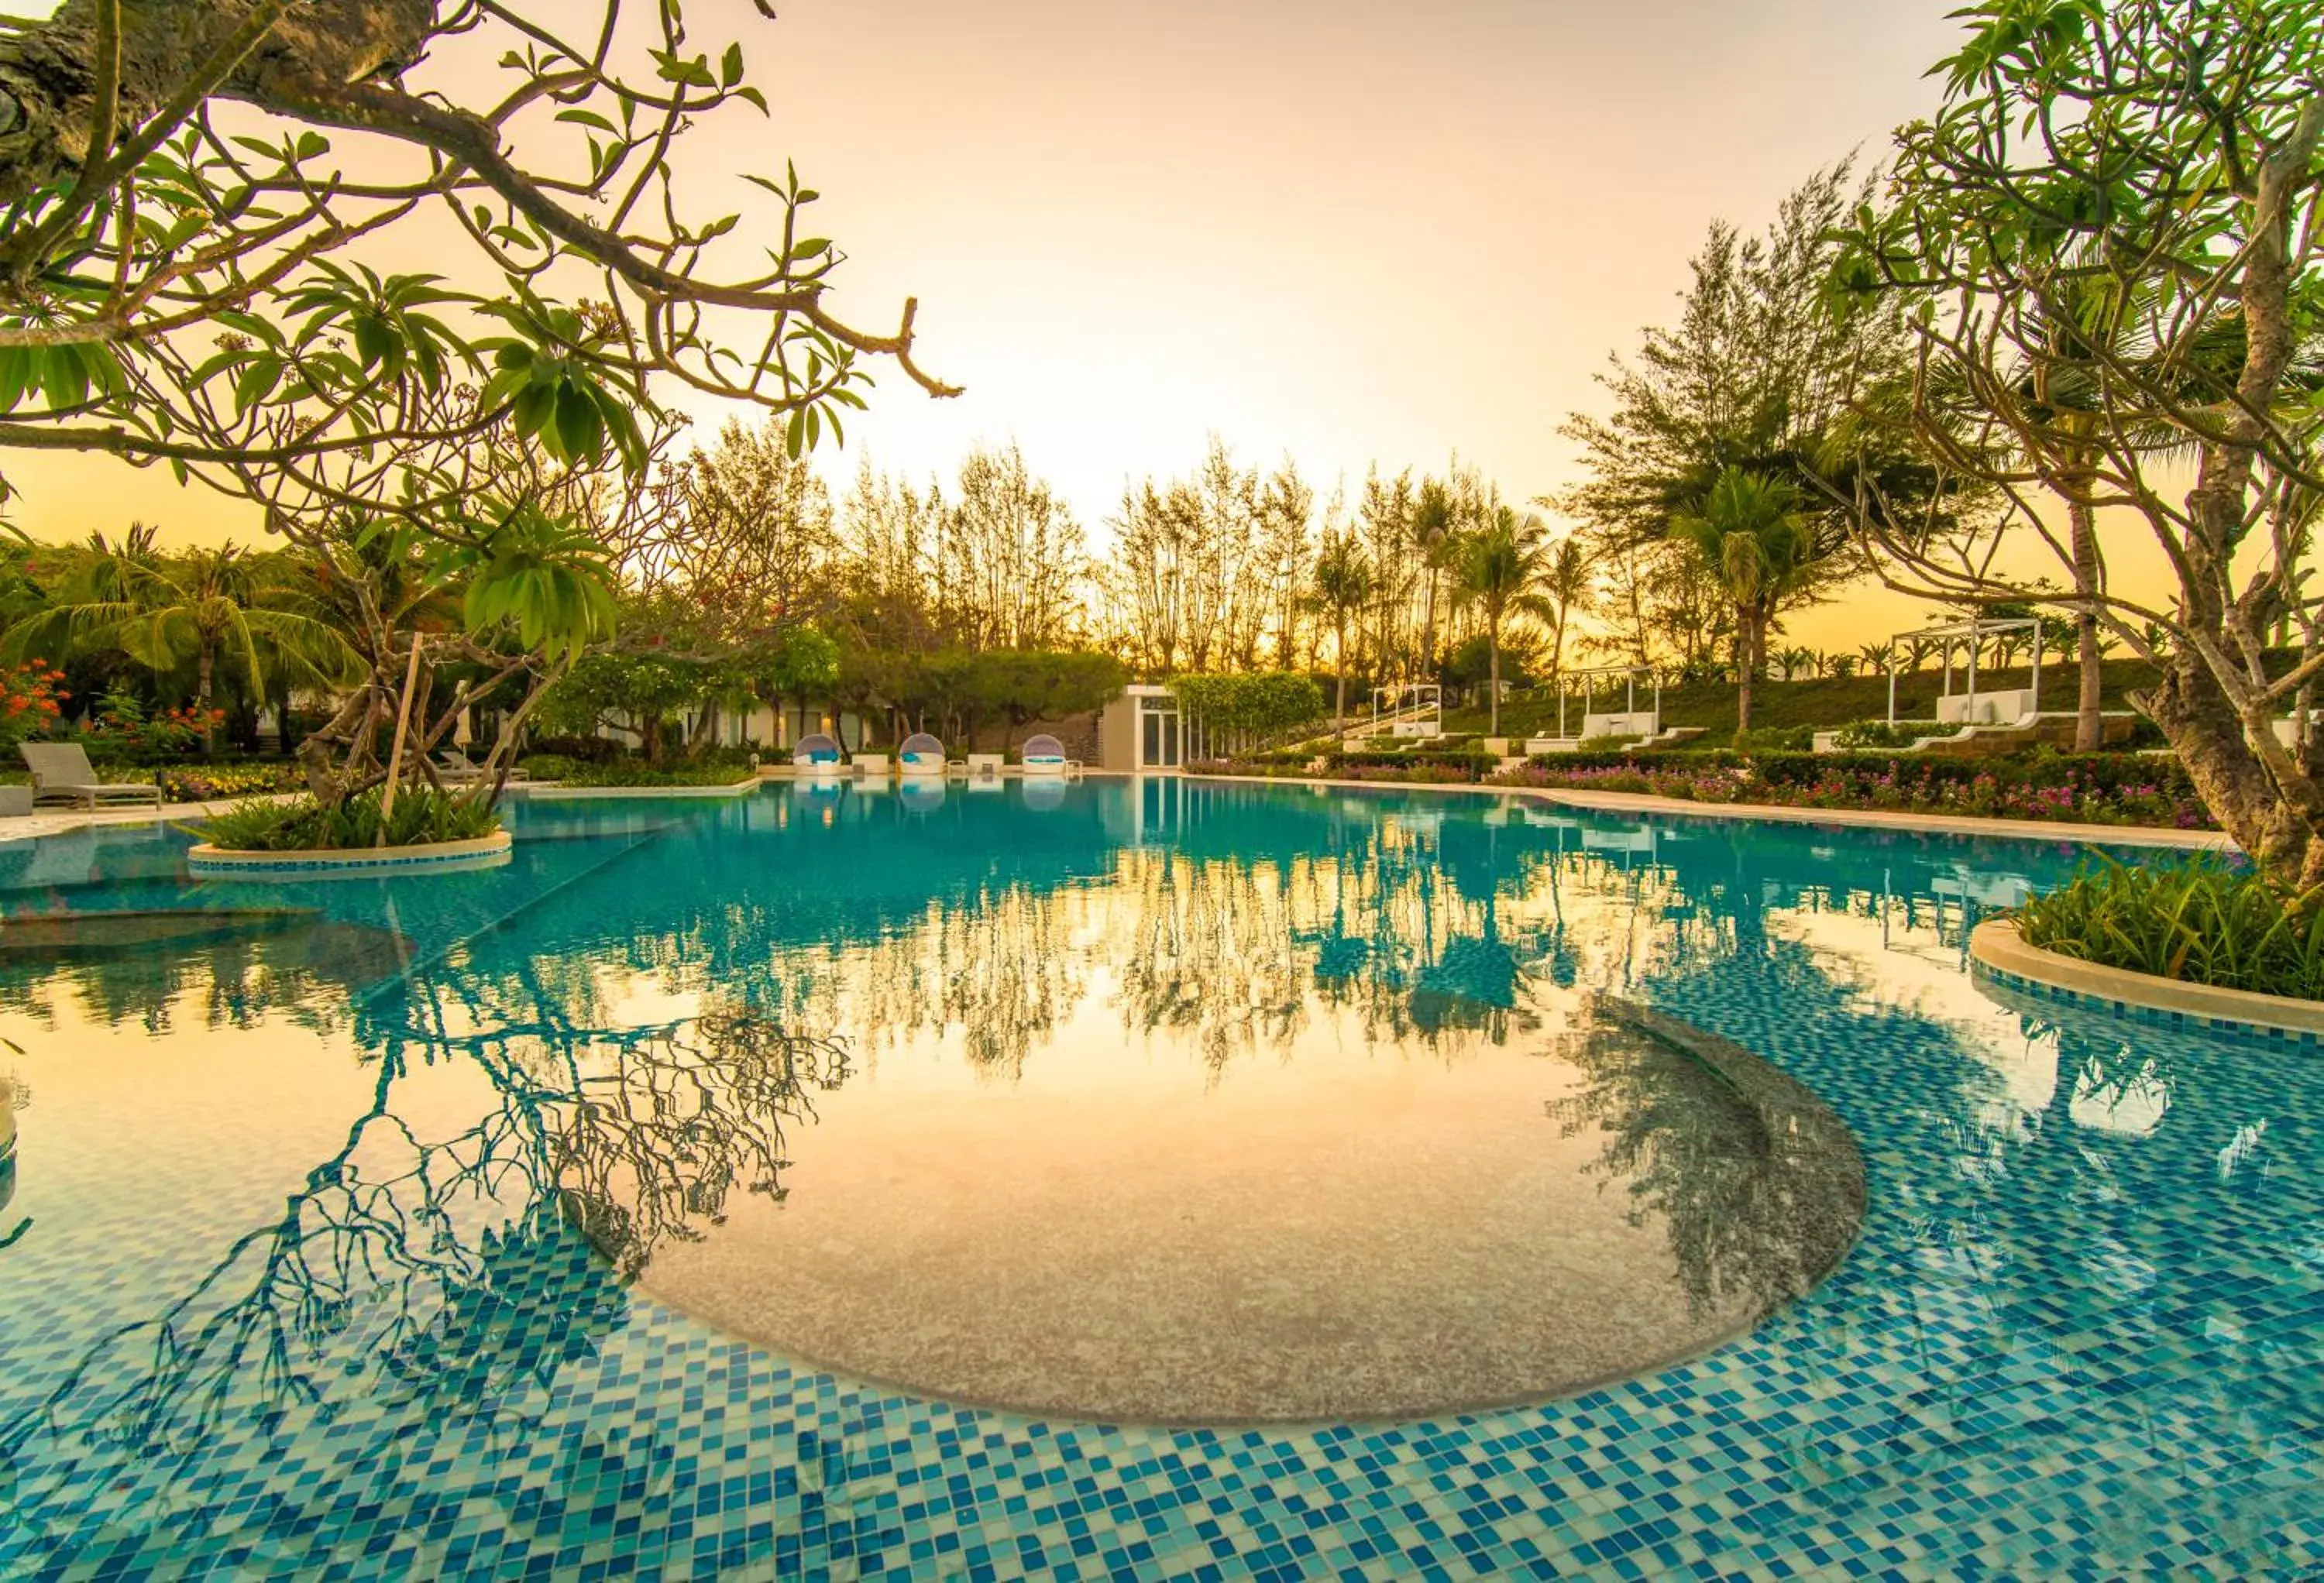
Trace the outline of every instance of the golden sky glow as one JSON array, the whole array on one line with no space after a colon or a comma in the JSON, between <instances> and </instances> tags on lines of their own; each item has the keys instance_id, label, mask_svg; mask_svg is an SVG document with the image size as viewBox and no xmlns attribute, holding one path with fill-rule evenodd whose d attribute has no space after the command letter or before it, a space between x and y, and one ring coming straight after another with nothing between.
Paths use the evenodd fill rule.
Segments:
<instances>
[{"instance_id":1,"label":"golden sky glow","mask_svg":"<svg viewBox=\"0 0 2324 1583\"><path fill-rule=\"evenodd\" d=\"M971 444L1013 439L1071 501L1100 545L1125 478L1190 469L1214 429L1249 463L1294 456L1325 499L1339 477L1356 489L1368 465L1442 468L1457 451L1520 501L1574 482L1574 449L1555 432L1567 413L1602 405L1592 376L1646 324L1671 317L1690 256L1714 216L1756 230L1803 178L1854 151L1877 158L1891 127L1934 104L1926 69L1953 45L1952 0L1454 0L1427 7L1375 0L786 0L771 26L744 0L693 0L687 15L697 43L742 39L775 118L717 117L679 144L676 162L690 179L797 165L824 194L817 224L850 253L837 304L862 326L885 329L905 294L921 298L921 363L968 393L936 404L891 373L825 469L842 486L866 451L883 470L948 475ZM108 463L16 456L17 520L45 538L159 519L178 537L251 531L235 510ZM1844 646L1922 621L1918 610L1876 595L1794 620L1799 640Z\"/></svg>"}]
</instances>

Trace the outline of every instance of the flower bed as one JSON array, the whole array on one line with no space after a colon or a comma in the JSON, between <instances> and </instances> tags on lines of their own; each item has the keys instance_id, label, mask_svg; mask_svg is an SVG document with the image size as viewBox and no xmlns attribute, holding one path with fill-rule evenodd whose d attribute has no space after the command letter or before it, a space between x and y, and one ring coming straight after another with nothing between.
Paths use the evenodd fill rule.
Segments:
<instances>
[{"instance_id":1,"label":"flower bed","mask_svg":"<svg viewBox=\"0 0 2324 1583\"><path fill-rule=\"evenodd\" d=\"M1365 750L1314 755L1301 752L1277 753L1192 762L1185 767L1188 774L1288 778L1310 778L1367 782L1423 784L1480 784L1491 773L1498 760L1483 753L1437 750ZM1321 771L1310 768L1320 761Z\"/></svg>"},{"instance_id":2,"label":"flower bed","mask_svg":"<svg viewBox=\"0 0 2324 1583\"><path fill-rule=\"evenodd\" d=\"M2036 754L2007 760L1924 760L1868 756L1766 755L1749 760L1714 753L1686 760L1676 755L1618 763L1578 765L1543 756L1493 781L1507 786L1639 794L1710 804L1746 804L1853 811L1871 810L2052 822L2191 829L2215 826L2176 762L2125 756Z\"/></svg>"},{"instance_id":3,"label":"flower bed","mask_svg":"<svg viewBox=\"0 0 2324 1583\"><path fill-rule=\"evenodd\" d=\"M303 790L307 782L295 762L237 763L234 764L168 766L155 771L154 778L168 803L208 802Z\"/></svg>"}]
</instances>

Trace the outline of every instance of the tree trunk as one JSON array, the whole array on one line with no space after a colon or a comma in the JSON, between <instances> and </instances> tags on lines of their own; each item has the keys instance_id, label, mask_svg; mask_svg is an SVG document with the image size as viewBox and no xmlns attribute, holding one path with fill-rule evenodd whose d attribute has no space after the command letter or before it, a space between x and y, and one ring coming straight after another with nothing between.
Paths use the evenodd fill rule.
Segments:
<instances>
[{"instance_id":1,"label":"tree trunk","mask_svg":"<svg viewBox=\"0 0 2324 1583\"><path fill-rule=\"evenodd\" d=\"M0 96L5 96L16 129L0 143L0 203L15 202L35 188L58 183L78 172L96 115L97 0L66 0L51 17L0 38ZM284 8L268 33L222 80L217 96L266 105L277 98L285 84L315 79L350 85L418 57L432 29L436 6L428 0L307 0ZM160 111L256 8L256 0L206 0L198 5L122 5L120 11L117 126L125 130Z\"/></svg>"},{"instance_id":2,"label":"tree trunk","mask_svg":"<svg viewBox=\"0 0 2324 1583\"><path fill-rule=\"evenodd\" d=\"M1335 750L1344 748L1344 720L1346 681L1345 628L1343 624L1335 629L1335 676L1334 745Z\"/></svg>"},{"instance_id":3,"label":"tree trunk","mask_svg":"<svg viewBox=\"0 0 2324 1583\"><path fill-rule=\"evenodd\" d=\"M216 757L216 729L210 715L210 700L212 695L216 654L213 647L206 642L198 649L196 708L201 724L203 757L207 761Z\"/></svg>"},{"instance_id":4,"label":"tree trunk","mask_svg":"<svg viewBox=\"0 0 2324 1583\"><path fill-rule=\"evenodd\" d=\"M2099 621L2094 605L2086 604L2077 618L2077 658L2080 678L2075 745L2079 752L2097 751L2103 744L2102 710L2103 674L2099 645ZM2098 570L2098 549L2093 511L2086 491L2076 491L2068 500L2076 594L2086 601L2096 596Z\"/></svg>"},{"instance_id":5,"label":"tree trunk","mask_svg":"<svg viewBox=\"0 0 2324 1583\"><path fill-rule=\"evenodd\" d=\"M1489 621L1489 735L1499 737L1499 707L1501 696L1499 640L1499 621L1497 615Z\"/></svg>"},{"instance_id":6,"label":"tree trunk","mask_svg":"<svg viewBox=\"0 0 2324 1583\"><path fill-rule=\"evenodd\" d=\"M2297 787L2280 787L2252 749L2231 703L2197 655L2181 654L2171 659L2161 682L2142 702L2186 770L2199 796L2224 831L2265 873L2303 890L2324 881L2324 791L2309 781Z\"/></svg>"},{"instance_id":7,"label":"tree trunk","mask_svg":"<svg viewBox=\"0 0 2324 1583\"><path fill-rule=\"evenodd\" d=\"M1754 683L1759 666L1758 644L1763 640L1757 632L1757 616L1747 610L1738 610L1738 737L1751 730Z\"/></svg>"}]
</instances>

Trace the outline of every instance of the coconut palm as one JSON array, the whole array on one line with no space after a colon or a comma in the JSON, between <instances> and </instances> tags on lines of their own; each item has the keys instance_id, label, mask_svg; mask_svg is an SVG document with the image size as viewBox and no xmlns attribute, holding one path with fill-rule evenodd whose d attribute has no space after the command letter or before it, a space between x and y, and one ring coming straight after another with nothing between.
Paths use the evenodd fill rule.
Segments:
<instances>
[{"instance_id":1,"label":"coconut palm","mask_svg":"<svg viewBox=\"0 0 2324 1583\"><path fill-rule=\"evenodd\" d=\"M1578 540L1568 536L1550 549L1540 580L1542 594L1555 612L1552 626L1551 679L1554 685L1562 676L1562 655L1573 617L1587 611L1596 592L1596 572Z\"/></svg>"},{"instance_id":2,"label":"coconut palm","mask_svg":"<svg viewBox=\"0 0 2324 1583\"><path fill-rule=\"evenodd\" d=\"M1695 508L1674 515L1670 537L1689 547L1720 582L1737 620L1738 733L1750 729L1754 680L1766 663L1766 634L1777 609L1814 577L1819 568L1813 529L1798 487L1787 480L1742 467L1725 467Z\"/></svg>"},{"instance_id":3,"label":"coconut palm","mask_svg":"<svg viewBox=\"0 0 2324 1583\"><path fill-rule=\"evenodd\" d=\"M1549 567L1552 554L1543 543L1544 528L1538 518L1519 515L1510 508L1501 506L1486 526L1464 536L1454 562L1454 591L1459 602L1478 611L1483 618L1489 647L1489 734L1498 735L1500 696L1500 640L1504 622L1509 615L1523 612L1551 619L1552 604L1537 591Z\"/></svg>"},{"instance_id":4,"label":"coconut palm","mask_svg":"<svg viewBox=\"0 0 2324 1583\"><path fill-rule=\"evenodd\" d=\"M231 543L169 556L157 551L152 529L135 524L118 543L97 532L73 557L51 603L10 629L5 640L9 653L116 652L158 673L193 664L194 705L202 722L204 756L216 753L216 723L211 711L221 660L240 659L254 694L263 697L267 656L291 685L327 686L349 682L364 669L360 658L333 625L293 607L299 599L282 556L252 552Z\"/></svg>"},{"instance_id":5,"label":"coconut palm","mask_svg":"<svg viewBox=\"0 0 2324 1583\"><path fill-rule=\"evenodd\" d=\"M1335 735L1344 732L1349 626L1369 608L1375 594L1376 582L1372 566L1351 534L1326 534L1314 567L1308 597L1309 605L1327 618L1333 632L1336 691L1334 711Z\"/></svg>"}]
</instances>

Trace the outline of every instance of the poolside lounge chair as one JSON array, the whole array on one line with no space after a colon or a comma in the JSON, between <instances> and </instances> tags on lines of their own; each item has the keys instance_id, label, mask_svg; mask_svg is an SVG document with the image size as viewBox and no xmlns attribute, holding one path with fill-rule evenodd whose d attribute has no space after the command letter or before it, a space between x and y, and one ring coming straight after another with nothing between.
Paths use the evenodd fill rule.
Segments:
<instances>
[{"instance_id":1,"label":"poolside lounge chair","mask_svg":"<svg viewBox=\"0 0 2324 1583\"><path fill-rule=\"evenodd\" d=\"M944 777L946 767L945 747L938 739L929 733L918 732L907 737L899 749L898 759L899 773L906 778Z\"/></svg>"},{"instance_id":2,"label":"poolside lounge chair","mask_svg":"<svg viewBox=\"0 0 2324 1583\"><path fill-rule=\"evenodd\" d=\"M833 778L841 774L845 766L839 744L831 737L819 733L804 736L793 750L792 761L795 774L801 778Z\"/></svg>"},{"instance_id":3,"label":"poolside lounge chair","mask_svg":"<svg viewBox=\"0 0 2324 1583\"><path fill-rule=\"evenodd\" d=\"M1067 759L1057 738L1047 734L1038 734L1028 740L1021 753L1022 771L1026 777L1061 777L1079 768L1079 765Z\"/></svg>"},{"instance_id":4,"label":"poolside lounge chair","mask_svg":"<svg viewBox=\"0 0 2324 1583\"><path fill-rule=\"evenodd\" d=\"M76 743L23 743L19 750L32 777L35 801L66 799L92 811L101 804L151 803L158 811L162 802L160 787L154 784L107 783L99 781L82 747Z\"/></svg>"},{"instance_id":5,"label":"poolside lounge chair","mask_svg":"<svg viewBox=\"0 0 2324 1583\"><path fill-rule=\"evenodd\" d=\"M970 753L966 755L965 767L968 778L973 780L991 778L997 780L1001 777L1005 765L1005 755Z\"/></svg>"},{"instance_id":6,"label":"poolside lounge chair","mask_svg":"<svg viewBox=\"0 0 2324 1583\"><path fill-rule=\"evenodd\" d=\"M438 778L447 786L472 785L485 778L486 771L472 760L459 749L441 750L436 755L434 765ZM512 766L505 778L512 783L526 781L530 778L524 770Z\"/></svg>"}]
</instances>

